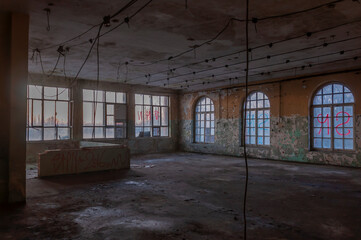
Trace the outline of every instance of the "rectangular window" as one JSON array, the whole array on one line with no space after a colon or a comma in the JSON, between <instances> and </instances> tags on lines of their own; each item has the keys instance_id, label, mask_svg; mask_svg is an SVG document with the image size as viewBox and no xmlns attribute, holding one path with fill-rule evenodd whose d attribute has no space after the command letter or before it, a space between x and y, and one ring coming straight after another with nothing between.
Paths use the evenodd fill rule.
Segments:
<instances>
[{"instance_id":1,"label":"rectangular window","mask_svg":"<svg viewBox=\"0 0 361 240\"><path fill-rule=\"evenodd\" d=\"M135 94L135 137L165 137L169 136L169 97L165 96L155 96L139 94Z\"/></svg>"},{"instance_id":2,"label":"rectangular window","mask_svg":"<svg viewBox=\"0 0 361 240\"><path fill-rule=\"evenodd\" d=\"M27 141L57 140L66 140L70 139L71 133L71 114L70 91L68 88L51 87L31 85L28 85L27 90L27 126L26 137Z\"/></svg>"},{"instance_id":3,"label":"rectangular window","mask_svg":"<svg viewBox=\"0 0 361 240\"><path fill-rule=\"evenodd\" d=\"M83 89L83 139L107 138L111 139L118 138L126 138L127 105L126 104L126 94L121 92L117 92L93 90Z\"/></svg>"}]
</instances>

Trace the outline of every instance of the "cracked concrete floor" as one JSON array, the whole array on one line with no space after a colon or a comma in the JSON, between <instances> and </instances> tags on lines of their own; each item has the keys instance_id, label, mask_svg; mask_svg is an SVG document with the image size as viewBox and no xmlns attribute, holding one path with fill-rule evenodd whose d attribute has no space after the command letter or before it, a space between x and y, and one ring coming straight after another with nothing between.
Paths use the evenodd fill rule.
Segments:
<instances>
[{"instance_id":1,"label":"cracked concrete floor","mask_svg":"<svg viewBox=\"0 0 361 240\"><path fill-rule=\"evenodd\" d=\"M31 171L27 183L27 205L15 208L2 208L0 213L0 239L123 239L150 239L194 239L199 240L242 239L242 203L244 184L244 159L232 157L186 153L173 153L138 156L132 158L130 171L115 171L37 179ZM248 218L248 239L361 239L361 173L360 169L312 165L262 160L249 160L250 174L247 214Z\"/></svg>"}]
</instances>

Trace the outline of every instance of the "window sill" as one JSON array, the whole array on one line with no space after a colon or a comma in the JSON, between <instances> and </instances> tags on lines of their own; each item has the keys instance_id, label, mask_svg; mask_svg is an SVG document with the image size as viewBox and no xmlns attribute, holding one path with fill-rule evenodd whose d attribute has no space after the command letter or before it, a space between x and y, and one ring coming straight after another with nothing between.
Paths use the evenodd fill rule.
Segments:
<instances>
[{"instance_id":1,"label":"window sill","mask_svg":"<svg viewBox=\"0 0 361 240\"><path fill-rule=\"evenodd\" d=\"M172 138L169 136L158 136L160 137L156 136L158 137L134 137L134 139L163 139Z\"/></svg>"},{"instance_id":2,"label":"window sill","mask_svg":"<svg viewBox=\"0 0 361 240\"><path fill-rule=\"evenodd\" d=\"M344 153L354 153L355 155L356 151L355 149L351 150L335 150L319 149L312 149L310 150L309 151L309 152L313 152L328 153L328 154L337 153L341 154Z\"/></svg>"},{"instance_id":3,"label":"window sill","mask_svg":"<svg viewBox=\"0 0 361 240\"><path fill-rule=\"evenodd\" d=\"M247 148L259 148L270 149L271 147L271 145L246 145L246 149ZM245 146L245 145L241 145L238 147L240 147L244 148Z\"/></svg>"},{"instance_id":4,"label":"window sill","mask_svg":"<svg viewBox=\"0 0 361 240\"><path fill-rule=\"evenodd\" d=\"M89 138L87 139L83 139L80 141L107 141L122 140L128 140L128 138Z\"/></svg>"},{"instance_id":5,"label":"window sill","mask_svg":"<svg viewBox=\"0 0 361 240\"><path fill-rule=\"evenodd\" d=\"M26 143L50 143L65 142L72 142L76 140L69 139L65 139L63 140L26 140Z\"/></svg>"}]
</instances>

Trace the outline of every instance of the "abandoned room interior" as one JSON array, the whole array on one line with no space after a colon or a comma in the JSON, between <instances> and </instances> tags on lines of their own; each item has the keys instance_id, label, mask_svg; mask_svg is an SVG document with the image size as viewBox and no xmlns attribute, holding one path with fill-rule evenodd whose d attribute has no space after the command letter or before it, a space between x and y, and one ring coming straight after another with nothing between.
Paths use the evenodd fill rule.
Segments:
<instances>
[{"instance_id":1,"label":"abandoned room interior","mask_svg":"<svg viewBox=\"0 0 361 240\"><path fill-rule=\"evenodd\" d=\"M0 239L34 240L39 239L219 240L246 239L361 239L361 2L357 0L132 0L0 0L0 107L1 111L0 186Z\"/></svg>"}]
</instances>

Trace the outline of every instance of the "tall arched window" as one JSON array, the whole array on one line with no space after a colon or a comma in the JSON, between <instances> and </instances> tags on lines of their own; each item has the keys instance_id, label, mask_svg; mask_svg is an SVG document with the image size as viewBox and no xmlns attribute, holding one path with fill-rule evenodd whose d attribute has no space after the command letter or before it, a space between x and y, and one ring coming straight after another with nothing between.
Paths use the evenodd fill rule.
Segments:
<instances>
[{"instance_id":1,"label":"tall arched window","mask_svg":"<svg viewBox=\"0 0 361 240\"><path fill-rule=\"evenodd\" d=\"M195 112L195 142L200 143L214 143L215 129L215 124L214 118L215 120L214 111L214 106L213 101L209 98L205 97L201 97L198 101L196 105Z\"/></svg>"},{"instance_id":2,"label":"tall arched window","mask_svg":"<svg viewBox=\"0 0 361 240\"><path fill-rule=\"evenodd\" d=\"M246 144L257 145L270 145L270 103L268 97L264 93L260 92L252 92L247 98L246 105L247 103L246 120Z\"/></svg>"},{"instance_id":3,"label":"tall arched window","mask_svg":"<svg viewBox=\"0 0 361 240\"><path fill-rule=\"evenodd\" d=\"M350 150L354 149L354 124L353 111L354 97L350 90L342 84L337 83L333 83L325 86L316 93L313 99L311 112L312 116L312 145L314 149L343 150Z\"/></svg>"}]
</instances>

